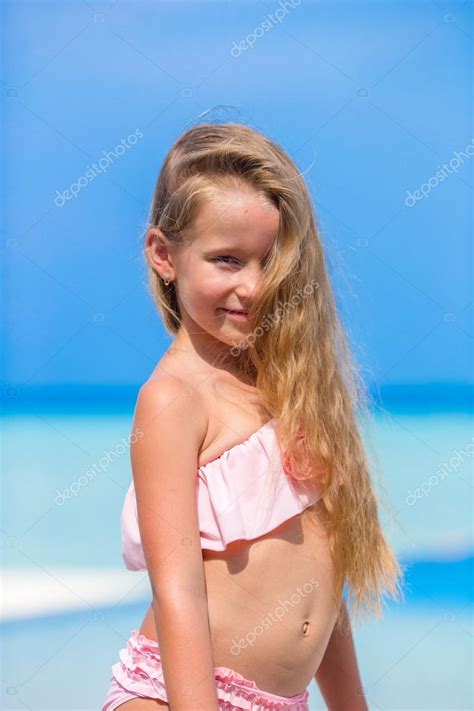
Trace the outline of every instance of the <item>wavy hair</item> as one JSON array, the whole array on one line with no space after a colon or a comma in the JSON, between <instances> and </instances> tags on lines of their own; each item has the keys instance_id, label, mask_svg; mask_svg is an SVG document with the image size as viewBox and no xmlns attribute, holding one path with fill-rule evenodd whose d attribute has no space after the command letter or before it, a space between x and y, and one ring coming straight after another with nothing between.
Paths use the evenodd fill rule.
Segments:
<instances>
[{"instance_id":1,"label":"wavy hair","mask_svg":"<svg viewBox=\"0 0 474 711\"><path fill-rule=\"evenodd\" d=\"M155 187L149 217L150 224L159 228L174 245L184 244L190 238L190 229L202 205L219 189L238 186L251 189L278 208L280 217L278 234L263 271L261 287L249 310L250 333L241 344L231 349L241 368L255 377L254 381L265 408L277 420L280 440L297 479L306 478L320 488L323 515L335 570L334 597L340 602L346 584L348 588L348 601L357 617L362 610L380 617L383 593L399 600L401 567L385 538L379 520L378 507L358 420L359 415L369 417L369 397L340 321L326 267L319 229L310 196L303 177L292 160L278 145L257 131L243 124L230 122L221 124L202 123L187 130L179 137L166 156ZM148 264L149 288L169 333L176 334L181 322L177 291L174 283L166 284ZM322 515L312 505L303 512L309 518Z\"/></svg>"}]
</instances>

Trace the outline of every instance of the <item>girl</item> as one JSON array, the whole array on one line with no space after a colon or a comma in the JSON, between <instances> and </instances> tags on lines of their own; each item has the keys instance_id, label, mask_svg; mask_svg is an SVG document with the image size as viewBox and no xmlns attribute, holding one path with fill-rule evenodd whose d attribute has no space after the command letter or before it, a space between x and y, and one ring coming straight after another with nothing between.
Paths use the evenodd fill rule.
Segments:
<instances>
[{"instance_id":1,"label":"girl","mask_svg":"<svg viewBox=\"0 0 474 711\"><path fill-rule=\"evenodd\" d=\"M347 583L355 616L363 609L380 616L383 591L398 599L400 567L384 537L356 416L357 407L366 407L364 395L337 313L309 193L294 163L277 144L243 124L197 125L183 133L168 153L155 187L145 247L151 291L173 342L139 392L133 421L137 435L130 449L133 477L122 511L123 556L128 569L148 571L153 598L139 629L134 629L112 670L111 684L102 711L255 709L308 710L308 685L314 677L330 710L366 711L343 590Z\"/></svg>"}]
</instances>

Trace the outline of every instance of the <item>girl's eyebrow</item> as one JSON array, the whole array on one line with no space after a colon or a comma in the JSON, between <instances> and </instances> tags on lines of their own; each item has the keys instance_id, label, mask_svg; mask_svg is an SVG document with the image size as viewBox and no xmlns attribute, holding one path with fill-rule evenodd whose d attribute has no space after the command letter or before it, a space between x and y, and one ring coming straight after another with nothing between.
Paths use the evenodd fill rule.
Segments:
<instances>
[{"instance_id":1,"label":"girl's eyebrow","mask_svg":"<svg viewBox=\"0 0 474 711\"><path fill-rule=\"evenodd\" d=\"M248 256L248 251L239 244L234 245L223 245L203 250L202 254L205 256L219 255L231 253L237 253L243 256ZM263 260L269 255L271 251L271 246L267 251L262 257Z\"/></svg>"},{"instance_id":2,"label":"girl's eyebrow","mask_svg":"<svg viewBox=\"0 0 474 711\"><path fill-rule=\"evenodd\" d=\"M238 252L244 255L245 251L241 246L237 245L231 246L233 245L225 245L216 247L203 251L207 255L214 254L218 254L230 252Z\"/></svg>"},{"instance_id":3,"label":"girl's eyebrow","mask_svg":"<svg viewBox=\"0 0 474 711\"><path fill-rule=\"evenodd\" d=\"M229 241L225 241L220 242L219 240L212 240L207 249L209 251L213 251L221 249L236 249L241 248L241 243L237 239L235 242Z\"/></svg>"}]
</instances>

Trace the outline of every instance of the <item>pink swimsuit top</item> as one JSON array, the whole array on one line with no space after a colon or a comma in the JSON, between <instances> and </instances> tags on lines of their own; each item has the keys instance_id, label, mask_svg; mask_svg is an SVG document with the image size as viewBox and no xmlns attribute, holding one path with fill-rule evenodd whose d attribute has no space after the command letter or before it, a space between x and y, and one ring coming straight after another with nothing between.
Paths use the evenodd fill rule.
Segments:
<instances>
[{"instance_id":1,"label":"pink swimsuit top","mask_svg":"<svg viewBox=\"0 0 474 711\"><path fill-rule=\"evenodd\" d=\"M224 551L229 543L241 539L250 540L260 537L301 512L320 498L320 491L313 485L308 487L300 481L307 477L294 475L286 455L281 459L275 428L275 418L272 418L244 441L235 445L197 470L196 487L201 547L209 550ZM146 565L139 532L135 491L133 479L125 496L121 519L122 553L125 566L130 570L146 570Z\"/></svg>"}]
</instances>

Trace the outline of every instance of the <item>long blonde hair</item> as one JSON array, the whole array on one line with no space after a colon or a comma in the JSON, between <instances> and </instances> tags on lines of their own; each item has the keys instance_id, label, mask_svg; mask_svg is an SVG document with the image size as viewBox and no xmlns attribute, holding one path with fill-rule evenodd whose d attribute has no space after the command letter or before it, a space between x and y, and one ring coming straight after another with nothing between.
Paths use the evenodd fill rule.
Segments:
<instances>
[{"instance_id":1,"label":"long blonde hair","mask_svg":"<svg viewBox=\"0 0 474 711\"><path fill-rule=\"evenodd\" d=\"M401 568L383 534L367 458L357 420L358 414L369 417L369 396L348 344L337 311L311 199L304 180L294 163L279 146L257 131L245 125L231 122L222 124L201 123L185 131L168 152L154 188L149 223L159 229L175 245L184 244L200 208L219 188L239 185L253 190L278 208L280 215L278 235L263 273L258 295L249 312L250 336L233 351L243 369L255 375L255 385L268 412L277 419L280 438L296 472L304 472L320 487L335 575L334 598L340 601L346 583L355 616L363 609L380 617L382 596L384 591L397 600L400 596L399 579ZM149 287L169 334L176 334L180 326L180 311L174 282L167 285L148 264ZM304 515L314 516L313 506Z\"/></svg>"}]
</instances>

